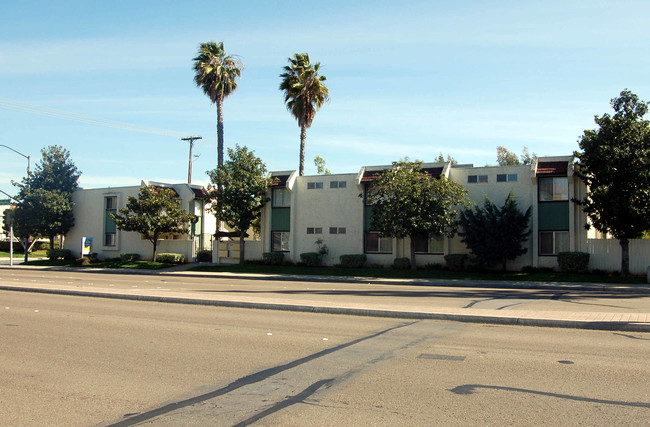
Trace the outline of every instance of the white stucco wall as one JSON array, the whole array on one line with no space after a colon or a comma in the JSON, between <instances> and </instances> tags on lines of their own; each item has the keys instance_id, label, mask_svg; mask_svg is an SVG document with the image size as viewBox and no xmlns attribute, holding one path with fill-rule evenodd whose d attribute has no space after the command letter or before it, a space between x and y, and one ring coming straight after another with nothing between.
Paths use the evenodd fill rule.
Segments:
<instances>
[{"instance_id":1,"label":"white stucco wall","mask_svg":"<svg viewBox=\"0 0 650 427\"><path fill-rule=\"evenodd\" d=\"M80 256L82 247L82 237L93 237L93 251L102 259L119 257L122 253L137 253L144 259L152 259L153 246L149 240L143 239L139 233L116 230L116 246L104 246L104 233L105 197L113 196L117 197L117 209L125 207L129 196L137 197L141 186L137 186L91 189L79 189L73 193L75 225L66 236L66 248L72 251L75 256ZM158 242L158 253L170 252L183 254L188 262L193 259L196 250L201 248L186 236L180 239L162 240ZM182 207L189 210L191 202L195 196L188 184L178 184L172 185L164 184L171 187L179 194ZM205 212L203 222L204 247L210 249L210 237L214 232L216 222L212 214ZM144 180L142 184L149 182Z\"/></svg>"}]
</instances>

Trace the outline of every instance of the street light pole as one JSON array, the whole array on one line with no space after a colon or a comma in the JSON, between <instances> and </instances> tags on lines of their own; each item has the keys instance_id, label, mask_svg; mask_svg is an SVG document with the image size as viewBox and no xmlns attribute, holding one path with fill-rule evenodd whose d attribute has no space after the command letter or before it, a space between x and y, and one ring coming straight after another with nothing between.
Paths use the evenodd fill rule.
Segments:
<instances>
[{"instance_id":1,"label":"street light pole","mask_svg":"<svg viewBox=\"0 0 650 427\"><path fill-rule=\"evenodd\" d=\"M28 160L27 173L29 177L30 172L30 168L31 158L29 155L26 155L6 145L2 144L0 144L1 147L4 147L24 157Z\"/></svg>"}]
</instances>

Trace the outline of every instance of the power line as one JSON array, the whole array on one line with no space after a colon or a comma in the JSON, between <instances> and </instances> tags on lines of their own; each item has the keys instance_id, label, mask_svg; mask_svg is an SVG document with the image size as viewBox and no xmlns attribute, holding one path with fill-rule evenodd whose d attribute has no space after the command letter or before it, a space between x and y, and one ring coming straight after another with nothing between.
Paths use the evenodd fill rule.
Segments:
<instances>
[{"instance_id":1,"label":"power line","mask_svg":"<svg viewBox=\"0 0 650 427\"><path fill-rule=\"evenodd\" d=\"M116 121L103 119L49 108L0 98L0 108L15 111L72 121L93 125L144 133L176 137L181 137L185 134L167 129L162 129L137 125Z\"/></svg>"}]
</instances>

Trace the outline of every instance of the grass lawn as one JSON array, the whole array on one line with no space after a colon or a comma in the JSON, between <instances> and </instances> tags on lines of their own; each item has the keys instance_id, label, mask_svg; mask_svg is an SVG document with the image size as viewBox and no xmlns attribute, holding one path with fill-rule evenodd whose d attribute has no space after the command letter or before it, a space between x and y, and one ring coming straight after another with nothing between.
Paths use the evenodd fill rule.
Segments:
<instances>
[{"instance_id":1,"label":"grass lawn","mask_svg":"<svg viewBox=\"0 0 650 427\"><path fill-rule=\"evenodd\" d=\"M551 282L582 282L607 283L646 284L646 278L642 276L621 277L615 274L544 272L471 272L465 271L457 272L445 270L398 270L390 268L367 268L355 269L331 267L280 266L253 264L235 265L198 266L191 269L194 271L281 274L362 277L389 278L432 279L481 280L528 281Z\"/></svg>"},{"instance_id":2,"label":"grass lawn","mask_svg":"<svg viewBox=\"0 0 650 427\"><path fill-rule=\"evenodd\" d=\"M34 251L29 254L30 257L46 257L47 255L47 250L40 250L38 251ZM19 251L14 251L13 256L16 259L22 259L24 258L24 254L22 251L18 252ZM9 251L0 251L0 257L4 258L8 258L11 256L10 255Z\"/></svg>"},{"instance_id":3,"label":"grass lawn","mask_svg":"<svg viewBox=\"0 0 650 427\"><path fill-rule=\"evenodd\" d=\"M144 269L153 270L167 268L175 265L172 264L148 261L139 261L123 262L118 260L116 261L109 261L94 263L89 265L83 266L76 265L75 260L52 260L47 259L43 260L38 260L30 261L22 265L49 266L62 266L84 268L111 268L134 269Z\"/></svg>"}]
</instances>

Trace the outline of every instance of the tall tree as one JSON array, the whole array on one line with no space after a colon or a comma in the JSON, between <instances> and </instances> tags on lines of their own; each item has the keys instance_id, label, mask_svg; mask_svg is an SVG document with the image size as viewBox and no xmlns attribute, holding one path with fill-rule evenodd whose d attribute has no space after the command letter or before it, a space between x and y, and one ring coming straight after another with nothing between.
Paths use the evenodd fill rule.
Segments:
<instances>
[{"instance_id":1,"label":"tall tree","mask_svg":"<svg viewBox=\"0 0 650 427\"><path fill-rule=\"evenodd\" d=\"M509 150L502 146L497 146L497 162L499 166L517 165L521 164L517 155Z\"/></svg>"},{"instance_id":2,"label":"tall tree","mask_svg":"<svg viewBox=\"0 0 650 427\"><path fill-rule=\"evenodd\" d=\"M458 164L458 161L448 154L446 158L446 160L442 152L440 152L438 156L435 159L436 162L440 163L451 162L452 165L454 165Z\"/></svg>"},{"instance_id":3,"label":"tall tree","mask_svg":"<svg viewBox=\"0 0 650 427\"><path fill-rule=\"evenodd\" d=\"M140 190L138 197L129 196L126 207L119 210L119 214L109 213L110 217L115 221L116 225L120 230L138 232L153 245L152 261L157 260L157 245L164 233L176 233L185 234L189 233L190 223L197 222L197 217L182 208L178 197L174 189L149 186L142 186Z\"/></svg>"},{"instance_id":4,"label":"tall tree","mask_svg":"<svg viewBox=\"0 0 650 427\"><path fill-rule=\"evenodd\" d=\"M41 150L42 158L33 171L19 183L14 184L19 188L18 200L22 203L18 205L17 217L23 228L22 232L50 238L50 249L54 249L54 238L58 235L65 235L74 225L72 194L78 187L78 180L81 174L71 160L69 151L60 146L50 146Z\"/></svg>"},{"instance_id":5,"label":"tall tree","mask_svg":"<svg viewBox=\"0 0 650 427\"><path fill-rule=\"evenodd\" d=\"M585 130L579 141L580 151L573 154L580 160L575 174L583 180L587 188L586 198L578 201L588 216L591 225L601 232L613 235L619 242L622 250L621 271L623 275L629 274L629 240L641 237L645 231L650 230L650 122L642 118L648 112L648 103L640 100L635 94L628 90L623 90L619 97L611 99L614 115L595 116L595 121L599 128L592 130Z\"/></svg>"},{"instance_id":6,"label":"tall tree","mask_svg":"<svg viewBox=\"0 0 650 427\"><path fill-rule=\"evenodd\" d=\"M503 207L499 208L486 197L483 208L477 206L463 210L460 214L459 222L463 230L458 233L463 243L465 243L475 257L479 265L490 267L501 264L505 272L508 260L513 260L526 253L527 249L522 247L523 243L528 239L530 234L529 225L532 206L524 212L520 211L512 191L508 196Z\"/></svg>"},{"instance_id":7,"label":"tall tree","mask_svg":"<svg viewBox=\"0 0 650 427\"><path fill-rule=\"evenodd\" d=\"M236 145L235 149L228 149L229 160L221 167L208 172L212 184L209 186L213 209L216 215L224 221L233 229L239 233L240 239L240 265L245 262L245 241L246 233L260 216L263 207L270 199L266 196L271 179L266 177L267 171L262 160L246 147Z\"/></svg>"},{"instance_id":8,"label":"tall tree","mask_svg":"<svg viewBox=\"0 0 650 427\"><path fill-rule=\"evenodd\" d=\"M372 206L371 228L380 232L381 235L399 238L410 237L410 246L411 268L415 270L415 236L425 234L453 236L456 231L458 214L456 208L467 203L467 192L462 185L451 181L444 177L435 178L422 171L422 163L405 161L393 162L393 166L382 173L372 187L367 196L368 203Z\"/></svg>"},{"instance_id":9,"label":"tall tree","mask_svg":"<svg viewBox=\"0 0 650 427\"><path fill-rule=\"evenodd\" d=\"M318 175L319 174L323 174L327 175L331 174L331 172L326 166L326 162L322 157L318 156L317 155L314 159L314 165L316 166Z\"/></svg>"},{"instance_id":10,"label":"tall tree","mask_svg":"<svg viewBox=\"0 0 650 427\"><path fill-rule=\"evenodd\" d=\"M235 91L237 87L237 83L236 79L240 77L243 69L243 64L237 56L231 55L227 55L224 49L223 42L212 42L200 43L196 58L193 58L195 75L194 80L197 86L202 88L203 91L217 107L217 163L219 167L223 165L224 149L223 110L223 102L225 98Z\"/></svg>"},{"instance_id":11,"label":"tall tree","mask_svg":"<svg viewBox=\"0 0 650 427\"><path fill-rule=\"evenodd\" d=\"M296 53L292 58L288 58L289 64L283 68L285 72L280 75L282 81L279 87L284 93L286 107L298 122L300 129L300 145L299 176L304 175L304 167L306 132L307 128L311 127L316 112L323 104L329 100L329 91L324 82L327 77L319 75L320 63L311 64L308 53Z\"/></svg>"}]
</instances>

